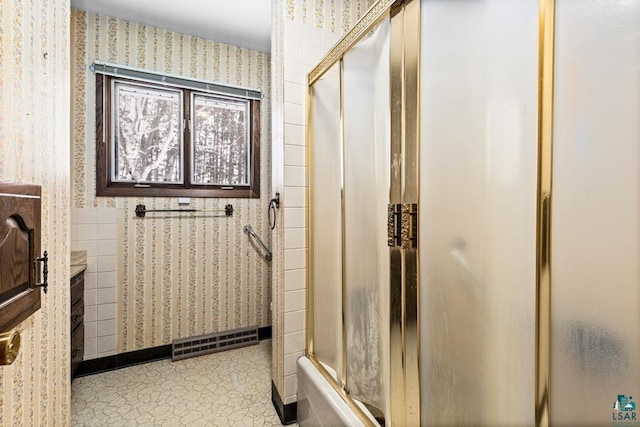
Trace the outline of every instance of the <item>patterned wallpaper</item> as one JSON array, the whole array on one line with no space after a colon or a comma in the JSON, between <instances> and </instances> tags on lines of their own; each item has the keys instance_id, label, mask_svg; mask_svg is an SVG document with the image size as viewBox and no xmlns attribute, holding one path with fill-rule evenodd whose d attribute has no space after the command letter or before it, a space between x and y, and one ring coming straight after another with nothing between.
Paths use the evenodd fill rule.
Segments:
<instances>
[{"instance_id":1,"label":"patterned wallpaper","mask_svg":"<svg viewBox=\"0 0 640 427\"><path fill-rule=\"evenodd\" d=\"M70 396L69 365L69 217L70 206L69 184L70 169L69 162L69 0L41 0L37 1L0 1L0 180L25 182L42 186L42 249L49 251L49 292L42 295L42 308L17 327L22 339L21 351L14 365L0 367L0 426L68 425Z\"/></svg>"},{"instance_id":2,"label":"patterned wallpaper","mask_svg":"<svg viewBox=\"0 0 640 427\"><path fill-rule=\"evenodd\" d=\"M117 246L117 312L116 319L117 353L171 343L173 339L253 325L266 326L271 325L271 266L258 255L241 228L249 223L267 244L271 246L271 232L267 223L267 204L271 197L270 82L270 55L96 14L72 9L72 207L109 207L118 209ZM235 210L232 217L217 217L213 214L202 214L192 217L150 215L145 219L135 219L135 204L145 204L148 209L179 208L177 198L95 198L95 77L88 67L96 60L131 66L195 78L262 89L264 96L261 109L261 199L192 199L189 208L218 209L231 202Z\"/></svg>"},{"instance_id":3,"label":"patterned wallpaper","mask_svg":"<svg viewBox=\"0 0 640 427\"><path fill-rule=\"evenodd\" d=\"M348 31L369 8L376 0L286 0L286 19L292 22L342 35Z\"/></svg>"}]
</instances>

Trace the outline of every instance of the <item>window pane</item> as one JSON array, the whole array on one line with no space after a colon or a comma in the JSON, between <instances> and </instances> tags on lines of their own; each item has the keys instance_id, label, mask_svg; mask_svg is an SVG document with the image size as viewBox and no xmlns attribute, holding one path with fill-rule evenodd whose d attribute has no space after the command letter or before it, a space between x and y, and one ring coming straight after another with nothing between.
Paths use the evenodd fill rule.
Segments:
<instances>
[{"instance_id":1,"label":"window pane","mask_svg":"<svg viewBox=\"0 0 640 427\"><path fill-rule=\"evenodd\" d=\"M176 90L168 90L147 86L114 81L114 143L113 181L126 181L182 183L182 169L181 92Z\"/></svg>"},{"instance_id":2,"label":"window pane","mask_svg":"<svg viewBox=\"0 0 640 427\"><path fill-rule=\"evenodd\" d=\"M193 108L193 146L192 150L193 184L249 185L249 122L249 102L217 97L206 95L194 95Z\"/></svg>"}]
</instances>

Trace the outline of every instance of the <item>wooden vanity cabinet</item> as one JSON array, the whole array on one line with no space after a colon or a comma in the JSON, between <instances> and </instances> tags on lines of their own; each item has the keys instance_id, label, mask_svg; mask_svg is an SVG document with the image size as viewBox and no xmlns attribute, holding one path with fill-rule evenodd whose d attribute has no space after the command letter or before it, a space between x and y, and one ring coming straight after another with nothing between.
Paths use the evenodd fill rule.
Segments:
<instances>
[{"instance_id":1,"label":"wooden vanity cabinet","mask_svg":"<svg viewBox=\"0 0 640 427\"><path fill-rule=\"evenodd\" d=\"M74 378L75 372L79 365L83 361L84 349L84 273L80 272L71 279L70 303L71 309L70 321L71 343L71 378Z\"/></svg>"}]
</instances>

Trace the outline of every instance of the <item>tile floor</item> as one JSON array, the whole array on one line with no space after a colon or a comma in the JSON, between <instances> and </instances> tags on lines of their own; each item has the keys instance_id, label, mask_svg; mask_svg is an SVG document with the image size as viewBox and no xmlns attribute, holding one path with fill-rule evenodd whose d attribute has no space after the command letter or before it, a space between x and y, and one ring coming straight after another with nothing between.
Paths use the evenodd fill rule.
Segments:
<instances>
[{"instance_id":1,"label":"tile floor","mask_svg":"<svg viewBox=\"0 0 640 427\"><path fill-rule=\"evenodd\" d=\"M280 421L271 402L271 340L263 340L257 345L173 362L165 360L75 379L72 386L72 426L262 426L281 426Z\"/></svg>"}]
</instances>

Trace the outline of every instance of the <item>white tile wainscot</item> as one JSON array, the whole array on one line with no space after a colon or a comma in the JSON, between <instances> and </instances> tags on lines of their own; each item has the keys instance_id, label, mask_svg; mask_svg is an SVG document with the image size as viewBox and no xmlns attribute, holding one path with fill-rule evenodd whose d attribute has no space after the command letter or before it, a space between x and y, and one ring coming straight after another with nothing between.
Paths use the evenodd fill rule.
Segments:
<instances>
[{"instance_id":1,"label":"white tile wainscot","mask_svg":"<svg viewBox=\"0 0 640 427\"><path fill-rule=\"evenodd\" d=\"M117 256L117 208L73 208L71 218L71 250L87 250L87 268L85 272L85 349L84 360L116 354L116 311L117 303L116 286Z\"/></svg>"}]
</instances>

